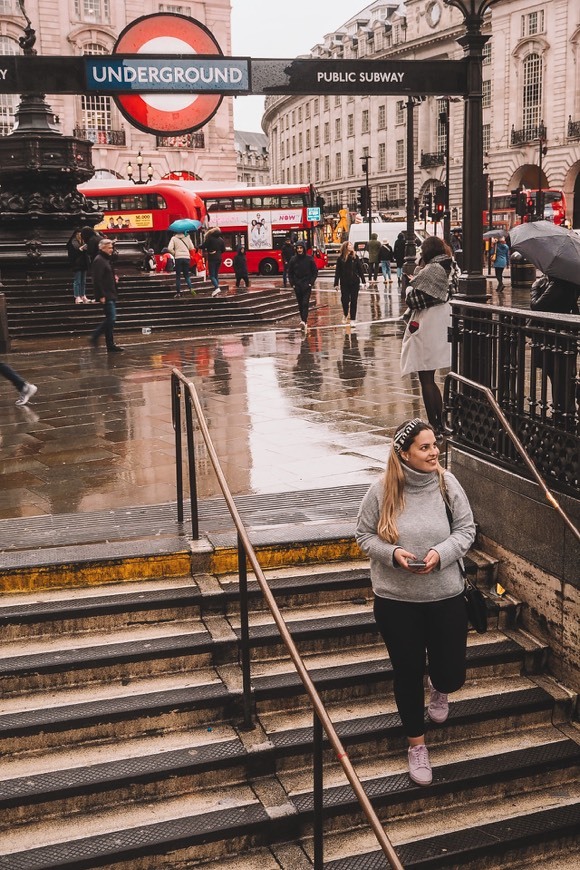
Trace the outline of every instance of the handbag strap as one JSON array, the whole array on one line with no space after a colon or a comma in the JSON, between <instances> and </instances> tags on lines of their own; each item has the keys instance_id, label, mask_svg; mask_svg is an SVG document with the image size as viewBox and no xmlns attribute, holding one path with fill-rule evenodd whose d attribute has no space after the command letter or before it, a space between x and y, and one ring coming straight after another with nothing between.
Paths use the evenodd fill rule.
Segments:
<instances>
[{"instance_id":1,"label":"handbag strap","mask_svg":"<svg viewBox=\"0 0 580 870\"><path fill-rule=\"evenodd\" d=\"M443 498L448 521L449 523L450 531L452 531L453 527L452 519L453 520L451 509L448 502L447 491L446 489ZM464 565L462 559L459 559L458 562L461 574L466 583L469 583Z\"/></svg>"}]
</instances>

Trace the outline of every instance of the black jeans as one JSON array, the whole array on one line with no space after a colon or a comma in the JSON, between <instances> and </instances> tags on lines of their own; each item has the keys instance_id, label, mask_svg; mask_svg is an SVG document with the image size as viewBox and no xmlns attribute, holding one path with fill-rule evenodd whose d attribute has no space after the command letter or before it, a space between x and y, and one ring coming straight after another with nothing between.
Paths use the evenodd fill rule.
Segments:
<instances>
[{"instance_id":1,"label":"black jeans","mask_svg":"<svg viewBox=\"0 0 580 870\"><path fill-rule=\"evenodd\" d=\"M350 311L350 317L352 320L356 320L358 298L360 285L356 284L357 285L347 285L341 286L341 303L345 317L349 316L349 309Z\"/></svg>"},{"instance_id":2,"label":"black jeans","mask_svg":"<svg viewBox=\"0 0 580 870\"><path fill-rule=\"evenodd\" d=\"M8 364L0 362L0 374L12 383L19 392L22 390L26 383L24 379L13 369Z\"/></svg>"},{"instance_id":3,"label":"black jeans","mask_svg":"<svg viewBox=\"0 0 580 870\"><path fill-rule=\"evenodd\" d=\"M106 300L103 306L104 314L104 319L100 325L92 332L92 342L96 344L103 333L105 334L106 346L110 349L115 346L114 337L114 328L116 320L116 304L114 300Z\"/></svg>"},{"instance_id":4,"label":"black jeans","mask_svg":"<svg viewBox=\"0 0 580 870\"><path fill-rule=\"evenodd\" d=\"M304 285L296 284L294 287L296 297L301 321L307 323L311 293L311 285Z\"/></svg>"},{"instance_id":5,"label":"black jeans","mask_svg":"<svg viewBox=\"0 0 580 870\"><path fill-rule=\"evenodd\" d=\"M369 262L369 280L376 281L378 277L378 273L379 265L378 261L376 262Z\"/></svg>"},{"instance_id":6,"label":"black jeans","mask_svg":"<svg viewBox=\"0 0 580 870\"><path fill-rule=\"evenodd\" d=\"M190 262L189 258L175 258L175 265L176 287L176 294L181 294L181 278L182 274L188 288L191 290L192 286L190 278Z\"/></svg>"},{"instance_id":7,"label":"black jeans","mask_svg":"<svg viewBox=\"0 0 580 870\"><path fill-rule=\"evenodd\" d=\"M374 609L375 620L388 650L394 673L394 695L405 733L407 737L419 737L425 732L424 713L424 677L428 658L428 672L434 687L439 691L447 694L460 689L465 680L466 670L467 617L463 594L439 601L420 603L398 601L375 596Z\"/></svg>"}]
</instances>

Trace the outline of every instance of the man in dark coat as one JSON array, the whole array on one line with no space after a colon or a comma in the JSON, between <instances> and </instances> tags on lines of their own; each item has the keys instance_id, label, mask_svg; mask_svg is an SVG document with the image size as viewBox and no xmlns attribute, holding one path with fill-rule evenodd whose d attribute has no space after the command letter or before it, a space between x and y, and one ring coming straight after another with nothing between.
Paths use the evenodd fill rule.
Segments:
<instances>
[{"instance_id":1,"label":"man in dark coat","mask_svg":"<svg viewBox=\"0 0 580 870\"><path fill-rule=\"evenodd\" d=\"M398 287L401 288L402 278L402 273L405 257L405 253L406 243L404 234L400 232L395 242L393 250L397 271Z\"/></svg>"},{"instance_id":2,"label":"man in dark coat","mask_svg":"<svg viewBox=\"0 0 580 870\"><path fill-rule=\"evenodd\" d=\"M113 265L113 241L103 238L99 243L99 251L92 264L92 275L94 292L97 300L103 304L104 314L104 319L91 335L90 343L96 348L99 343L100 336L104 333L108 352L122 352L123 348L115 344L114 337L114 327L116 319L117 283Z\"/></svg>"},{"instance_id":3,"label":"man in dark coat","mask_svg":"<svg viewBox=\"0 0 580 870\"><path fill-rule=\"evenodd\" d=\"M311 291L318 274L318 270L313 257L307 254L305 242L299 241L296 244L296 253L290 260L288 266L288 279L295 292L301 321L300 325L306 334L308 328L307 323Z\"/></svg>"},{"instance_id":4,"label":"man in dark coat","mask_svg":"<svg viewBox=\"0 0 580 870\"><path fill-rule=\"evenodd\" d=\"M287 288L288 282L288 264L295 253L295 249L289 236L286 238L281 250L281 254L283 262L283 286Z\"/></svg>"}]
</instances>

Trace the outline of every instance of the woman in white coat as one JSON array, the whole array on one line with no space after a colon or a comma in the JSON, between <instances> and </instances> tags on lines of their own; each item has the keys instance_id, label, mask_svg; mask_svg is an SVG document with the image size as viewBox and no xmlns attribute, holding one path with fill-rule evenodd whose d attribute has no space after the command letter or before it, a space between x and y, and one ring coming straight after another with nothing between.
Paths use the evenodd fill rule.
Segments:
<instances>
[{"instance_id":1,"label":"woman in white coat","mask_svg":"<svg viewBox=\"0 0 580 870\"><path fill-rule=\"evenodd\" d=\"M459 271L450 249L443 240L437 237L428 237L421 246L421 257L419 269L413 276L406 292L407 310L404 315L406 326L401 353L401 374L417 372L420 381L423 400L429 421L438 435L442 435L442 414L443 404L441 392L435 381L435 373L437 369L449 367L451 363L451 346L448 341L448 328L451 324L451 308L449 301L456 289Z\"/></svg>"}]
</instances>

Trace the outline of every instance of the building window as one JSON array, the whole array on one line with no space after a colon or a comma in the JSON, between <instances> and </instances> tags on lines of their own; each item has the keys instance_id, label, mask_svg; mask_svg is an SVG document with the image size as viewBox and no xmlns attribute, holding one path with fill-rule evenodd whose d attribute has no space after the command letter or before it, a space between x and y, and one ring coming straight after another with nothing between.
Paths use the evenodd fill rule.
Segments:
<instances>
[{"instance_id":1,"label":"building window","mask_svg":"<svg viewBox=\"0 0 580 870\"><path fill-rule=\"evenodd\" d=\"M293 110L291 119L292 127L294 127L296 123L296 114L295 110Z\"/></svg>"},{"instance_id":2,"label":"building window","mask_svg":"<svg viewBox=\"0 0 580 870\"><path fill-rule=\"evenodd\" d=\"M378 129L386 129L386 105L383 104L378 107Z\"/></svg>"},{"instance_id":3,"label":"building window","mask_svg":"<svg viewBox=\"0 0 580 870\"><path fill-rule=\"evenodd\" d=\"M366 109L362 111L362 133L369 133L369 111L370 110Z\"/></svg>"},{"instance_id":4,"label":"building window","mask_svg":"<svg viewBox=\"0 0 580 870\"><path fill-rule=\"evenodd\" d=\"M482 82L482 108L491 108L491 80L486 80Z\"/></svg>"},{"instance_id":5,"label":"building window","mask_svg":"<svg viewBox=\"0 0 580 870\"><path fill-rule=\"evenodd\" d=\"M390 202L396 201L398 197L398 185L395 183L393 183L388 185L388 198Z\"/></svg>"},{"instance_id":6,"label":"building window","mask_svg":"<svg viewBox=\"0 0 580 870\"><path fill-rule=\"evenodd\" d=\"M400 200L405 201L406 201L406 182L401 182L398 186L398 195Z\"/></svg>"},{"instance_id":7,"label":"building window","mask_svg":"<svg viewBox=\"0 0 580 870\"><path fill-rule=\"evenodd\" d=\"M483 58L482 65L490 65L492 61L492 53L491 48L492 44L490 39L483 47L482 52Z\"/></svg>"},{"instance_id":8,"label":"building window","mask_svg":"<svg viewBox=\"0 0 580 870\"><path fill-rule=\"evenodd\" d=\"M378 171L386 171L386 147L385 143L379 143L378 152Z\"/></svg>"},{"instance_id":9,"label":"building window","mask_svg":"<svg viewBox=\"0 0 580 870\"><path fill-rule=\"evenodd\" d=\"M323 131L324 129L324 143L329 143L330 141L330 123L325 121Z\"/></svg>"},{"instance_id":10,"label":"building window","mask_svg":"<svg viewBox=\"0 0 580 870\"><path fill-rule=\"evenodd\" d=\"M336 140L341 139L341 118L336 118L335 121L335 136Z\"/></svg>"},{"instance_id":11,"label":"building window","mask_svg":"<svg viewBox=\"0 0 580 870\"><path fill-rule=\"evenodd\" d=\"M349 136L353 136L354 134L354 115L350 113L347 117L347 135Z\"/></svg>"},{"instance_id":12,"label":"building window","mask_svg":"<svg viewBox=\"0 0 580 870\"><path fill-rule=\"evenodd\" d=\"M298 137L298 151L301 155L303 151L303 136L302 132L299 132Z\"/></svg>"},{"instance_id":13,"label":"building window","mask_svg":"<svg viewBox=\"0 0 580 870\"><path fill-rule=\"evenodd\" d=\"M110 0L75 0L75 13L78 19L88 22L105 23L110 22Z\"/></svg>"},{"instance_id":14,"label":"building window","mask_svg":"<svg viewBox=\"0 0 580 870\"><path fill-rule=\"evenodd\" d=\"M544 32L544 10L538 10L521 16L521 37L527 37L532 36L536 34Z\"/></svg>"},{"instance_id":15,"label":"building window","mask_svg":"<svg viewBox=\"0 0 580 870\"><path fill-rule=\"evenodd\" d=\"M302 122L302 107L299 107L298 110L298 121L299 123Z\"/></svg>"},{"instance_id":16,"label":"building window","mask_svg":"<svg viewBox=\"0 0 580 870\"><path fill-rule=\"evenodd\" d=\"M320 181L320 159L316 158L314 162L315 181L317 182Z\"/></svg>"},{"instance_id":17,"label":"building window","mask_svg":"<svg viewBox=\"0 0 580 870\"><path fill-rule=\"evenodd\" d=\"M341 105L341 95L338 95L338 93L335 97L335 107L340 107Z\"/></svg>"},{"instance_id":18,"label":"building window","mask_svg":"<svg viewBox=\"0 0 580 870\"><path fill-rule=\"evenodd\" d=\"M303 165L304 164L300 163L298 168L298 172L299 182L301 185L304 181L303 176Z\"/></svg>"},{"instance_id":19,"label":"building window","mask_svg":"<svg viewBox=\"0 0 580 870\"><path fill-rule=\"evenodd\" d=\"M404 168L405 164L405 144L404 140L396 140L396 169L400 169Z\"/></svg>"},{"instance_id":20,"label":"building window","mask_svg":"<svg viewBox=\"0 0 580 870\"><path fill-rule=\"evenodd\" d=\"M327 95L325 96L324 97L324 101L323 105L324 107L324 111L330 110L329 109L330 104L329 101L329 96Z\"/></svg>"},{"instance_id":21,"label":"building window","mask_svg":"<svg viewBox=\"0 0 580 870\"><path fill-rule=\"evenodd\" d=\"M354 176L354 153L353 149L348 151L347 170L347 176Z\"/></svg>"},{"instance_id":22,"label":"building window","mask_svg":"<svg viewBox=\"0 0 580 870\"><path fill-rule=\"evenodd\" d=\"M397 125L405 123L405 105L404 101L396 101L396 123Z\"/></svg>"},{"instance_id":23,"label":"building window","mask_svg":"<svg viewBox=\"0 0 580 870\"><path fill-rule=\"evenodd\" d=\"M314 127L314 145L315 147L319 146L320 142L320 138L319 127L318 125Z\"/></svg>"},{"instance_id":24,"label":"building window","mask_svg":"<svg viewBox=\"0 0 580 870\"><path fill-rule=\"evenodd\" d=\"M482 128L482 132L483 148L484 153L489 152L491 143L491 124L484 124Z\"/></svg>"},{"instance_id":25,"label":"building window","mask_svg":"<svg viewBox=\"0 0 580 870\"><path fill-rule=\"evenodd\" d=\"M285 129L288 130L289 128L289 115L286 115L285 120Z\"/></svg>"},{"instance_id":26,"label":"building window","mask_svg":"<svg viewBox=\"0 0 580 870\"><path fill-rule=\"evenodd\" d=\"M292 137L292 154L295 155L296 153L296 137L294 134Z\"/></svg>"},{"instance_id":27,"label":"building window","mask_svg":"<svg viewBox=\"0 0 580 870\"><path fill-rule=\"evenodd\" d=\"M305 133L305 138L306 150L310 149L311 145L311 133L310 129L307 129Z\"/></svg>"},{"instance_id":28,"label":"building window","mask_svg":"<svg viewBox=\"0 0 580 870\"><path fill-rule=\"evenodd\" d=\"M15 120L15 112L20 99L17 95L9 94L0 94L0 135L7 135L12 131ZM21 54L20 48L18 42L6 36L0 36L0 55L16 55Z\"/></svg>"},{"instance_id":29,"label":"building window","mask_svg":"<svg viewBox=\"0 0 580 870\"><path fill-rule=\"evenodd\" d=\"M330 181L330 158L327 154L324 159L324 180L326 181Z\"/></svg>"},{"instance_id":30,"label":"building window","mask_svg":"<svg viewBox=\"0 0 580 870\"><path fill-rule=\"evenodd\" d=\"M181 5L172 4L164 3L159 3L159 11L164 12L184 15L189 14L191 10Z\"/></svg>"},{"instance_id":31,"label":"building window","mask_svg":"<svg viewBox=\"0 0 580 870\"><path fill-rule=\"evenodd\" d=\"M448 103L446 99L438 99L436 103L437 111L438 115L437 120L437 149L438 153L446 153L447 149L447 122L446 118L448 109Z\"/></svg>"},{"instance_id":32,"label":"building window","mask_svg":"<svg viewBox=\"0 0 580 870\"><path fill-rule=\"evenodd\" d=\"M541 59L538 54L531 54L523 61L523 125L525 129L530 129L539 125L541 118L542 84L542 72Z\"/></svg>"},{"instance_id":33,"label":"building window","mask_svg":"<svg viewBox=\"0 0 580 870\"><path fill-rule=\"evenodd\" d=\"M342 157L341 153L336 153L335 157L336 179L342 179Z\"/></svg>"},{"instance_id":34,"label":"building window","mask_svg":"<svg viewBox=\"0 0 580 870\"><path fill-rule=\"evenodd\" d=\"M112 129L112 102L110 97L93 95L81 95L82 127L88 139L98 144L107 144L108 139L106 133ZM97 43L90 43L85 46L83 51L84 55L104 55L110 53L106 47Z\"/></svg>"},{"instance_id":35,"label":"building window","mask_svg":"<svg viewBox=\"0 0 580 870\"><path fill-rule=\"evenodd\" d=\"M307 102L305 106L305 117L306 119L310 119L311 113L311 109L310 102Z\"/></svg>"}]
</instances>

